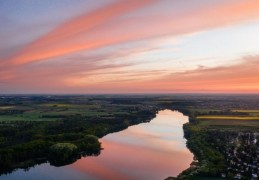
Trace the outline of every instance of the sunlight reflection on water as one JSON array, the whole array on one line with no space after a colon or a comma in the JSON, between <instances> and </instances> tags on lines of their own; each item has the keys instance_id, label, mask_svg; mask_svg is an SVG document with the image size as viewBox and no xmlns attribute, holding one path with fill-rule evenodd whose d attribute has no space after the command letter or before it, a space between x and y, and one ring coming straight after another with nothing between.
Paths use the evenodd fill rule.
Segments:
<instances>
[{"instance_id":1,"label":"sunlight reflection on water","mask_svg":"<svg viewBox=\"0 0 259 180\"><path fill-rule=\"evenodd\" d=\"M188 117L177 111L164 110L158 112L157 116L149 123L144 123L130 127L123 131L110 134L101 139L102 145L104 149L98 157L89 157L83 158L72 164L67 166L57 168L47 164L43 164L30 169L29 171L25 172L21 170L16 171L9 175L0 177L0 179L147 179L151 180L164 179L170 176L176 176L181 172L189 167L190 163L192 162L193 156L186 147L186 141L183 137L183 131L182 127L184 123L188 122Z\"/></svg>"},{"instance_id":2,"label":"sunlight reflection on water","mask_svg":"<svg viewBox=\"0 0 259 180\"><path fill-rule=\"evenodd\" d=\"M186 147L186 141L183 137L183 131L182 127L184 123L188 122L188 117L177 111L163 110L158 113L156 118L155 118L149 123L144 123L130 127L123 131L107 135L101 141L105 151L102 151L101 155L96 158L85 158L78 161L74 164L71 167L93 175L99 179L117 179L121 178L126 179L164 179L169 176L176 176L185 169L187 169L192 161L193 156Z\"/></svg>"}]
</instances>

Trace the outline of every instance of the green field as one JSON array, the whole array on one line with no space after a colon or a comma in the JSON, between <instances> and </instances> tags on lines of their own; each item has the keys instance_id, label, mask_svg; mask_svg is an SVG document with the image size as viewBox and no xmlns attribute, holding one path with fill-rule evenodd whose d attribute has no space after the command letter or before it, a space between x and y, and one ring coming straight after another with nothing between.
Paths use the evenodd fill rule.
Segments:
<instances>
[{"instance_id":1,"label":"green field","mask_svg":"<svg viewBox=\"0 0 259 180\"><path fill-rule=\"evenodd\" d=\"M259 118L259 110L232 110L232 112L243 113L245 113L249 115L250 116L258 116Z\"/></svg>"},{"instance_id":2,"label":"green field","mask_svg":"<svg viewBox=\"0 0 259 180\"><path fill-rule=\"evenodd\" d=\"M259 113L259 110L231 110L234 112L240 112L253 113Z\"/></svg>"},{"instance_id":3,"label":"green field","mask_svg":"<svg viewBox=\"0 0 259 180\"><path fill-rule=\"evenodd\" d=\"M245 115L201 115L196 117L197 122L200 127L213 128L213 129L216 128L223 129L221 128L227 129L231 129L235 128L242 129L258 129L259 125L259 116L253 114L252 112L256 112L257 114L257 110L241 110L239 111L230 111L234 113L234 114L237 113L244 112L249 114Z\"/></svg>"},{"instance_id":4,"label":"green field","mask_svg":"<svg viewBox=\"0 0 259 180\"><path fill-rule=\"evenodd\" d=\"M259 125L259 117L249 113L249 114L244 116L240 115L201 115L196 117L197 123L198 121L198 126L203 127L215 129L215 128L220 129L250 129L250 130L254 129L254 130L258 129ZM244 112L256 112L253 110L247 110Z\"/></svg>"},{"instance_id":5,"label":"green field","mask_svg":"<svg viewBox=\"0 0 259 180\"><path fill-rule=\"evenodd\" d=\"M209 120L208 119L206 120L199 121L199 125L202 126L211 127L212 125L214 129L215 127L213 126L218 126L219 128L226 127L230 128L235 126L235 127L239 126L240 128L251 127L259 127L259 120L244 120L246 121L240 120L224 120L220 119L214 120L215 119Z\"/></svg>"},{"instance_id":6,"label":"green field","mask_svg":"<svg viewBox=\"0 0 259 180\"><path fill-rule=\"evenodd\" d=\"M10 109L14 107L15 106L0 106L0 110Z\"/></svg>"},{"instance_id":7,"label":"green field","mask_svg":"<svg viewBox=\"0 0 259 180\"><path fill-rule=\"evenodd\" d=\"M16 113L18 114L12 113L0 114L0 122L21 121L52 121L59 120L63 117L76 115L80 115L86 117L95 117L115 115L127 115L130 113L122 108L124 107L119 105L113 106L108 107L103 105L95 104L83 104L61 103L44 103L40 104L32 103L26 106L18 106L20 105L12 106L0 106L0 112L7 111L22 111L22 113Z\"/></svg>"},{"instance_id":8,"label":"green field","mask_svg":"<svg viewBox=\"0 0 259 180\"><path fill-rule=\"evenodd\" d=\"M226 116L210 115L207 115L203 116L198 116L197 119L200 120L205 120L203 119L208 120L259 120L259 117L253 116Z\"/></svg>"},{"instance_id":9,"label":"green field","mask_svg":"<svg viewBox=\"0 0 259 180\"><path fill-rule=\"evenodd\" d=\"M221 110L215 109L200 109L190 108L189 111L192 112L206 113L208 113L212 111L214 112L218 112Z\"/></svg>"}]
</instances>

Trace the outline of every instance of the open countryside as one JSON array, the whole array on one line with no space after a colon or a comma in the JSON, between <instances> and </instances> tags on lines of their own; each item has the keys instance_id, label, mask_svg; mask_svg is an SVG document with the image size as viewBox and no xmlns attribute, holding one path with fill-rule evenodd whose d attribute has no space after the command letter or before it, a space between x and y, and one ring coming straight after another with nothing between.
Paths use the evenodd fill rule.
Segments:
<instances>
[{"instance_id":1,"label":"open countryside","mask_svg":"<svg viewBox=\"0 0 259 180\"><path fill-rule=\"evenodd\" d=\"M207 180L230 179L259 180L259 0L253 0L75 0L0 0L0 180L155 180Z\"/></svg>"}]
</instances>

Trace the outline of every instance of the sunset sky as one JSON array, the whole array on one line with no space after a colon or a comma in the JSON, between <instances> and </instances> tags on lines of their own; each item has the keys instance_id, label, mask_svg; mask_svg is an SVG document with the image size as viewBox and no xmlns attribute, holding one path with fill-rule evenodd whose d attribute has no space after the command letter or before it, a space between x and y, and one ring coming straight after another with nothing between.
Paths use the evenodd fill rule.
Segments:
<instances>
[{"instance_id":1,"label":"sunset sky","mask_svg":"<svg viewBox=\"0 0 259 180\"><path fill-rule=\"evenodd\" d=\"M13 93L60 93L64 94L78 93L82 94L101 93L259 93L259 0L98 0L7 0L0 2L0 94Z\"/></svg>"}]
</instances>

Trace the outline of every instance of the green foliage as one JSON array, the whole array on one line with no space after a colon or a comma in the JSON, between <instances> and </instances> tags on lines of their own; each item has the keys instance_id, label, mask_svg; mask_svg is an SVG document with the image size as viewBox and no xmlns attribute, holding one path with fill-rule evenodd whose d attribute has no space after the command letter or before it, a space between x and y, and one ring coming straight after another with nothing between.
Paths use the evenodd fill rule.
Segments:
<instances>
[{"instance_id":1,"label":"green foliage","mask_svg":"<svg viewBox=\"0 0 259 180\"><path fill-rule=\"evenodd\" d=\"M59 166L71 163L82 156L95 155L99 155L101 148L101 144L97 139L109 133L119 131L124 129L131 125L140 123L148 120L155 116L156 112L156 107L148 109L142 103L144 99L138 99L127 98L121 102L132 102L129 104L121 104L117 102L113 103L114 98L109 99L94 97L96 98L70 96L61 97L29 96L28 98L18 97L11 97L0 99L0 105L7 108L0 109L0 174L19 167L29 167L39 162L46 162L48 159L54 166ZM70 143L77 147L76 151L72 153L66 145L64 150L58 146L53 146L54 144L58 145L60 143Z\"/></svg>"},{"instance_id":2,"label":"green foliage","mask_svg":"<svg viewBox=\"0 0 259 180\"><path fill-rule=\"evenodd\" d=\"M24 162L41 158L43 158L47 155L49 150L48 147L52 145L52 143L47 141L41 140L35 140L25 143L16 145L3 149L0 150L0 173L13 168L16 166L21 166L22 162Z\"/></svg>"},{"instance_id":3,"label":"green foliage","mask_svg":"<svg viewBox=\"0 0 259 180\"><path fill-rule=\"evenodd\" d=\"M78 147L75 145L71 143L58 143L53 145L49 148L49 154L50 158L51 156L59 159L66 159L78 152Z\"/></svg>"},{"instance_id":4,"label":"green foliage","mask_svg":"<svg viewBox=\"0 0 259 180\"><path fill-rule=\"evenodd\" d=\"M97 137L93 135L85 135L85 137L84 138L79 140L77 144L79 148L84 155L98 155L100 152L101 148L101 144L98 140L98 137Z\"/></svg>"},{"instance_id":5,"label":"green foliage","mask_svg":"<svg viewBox=\"0 0 259 180\"><path fill-rule=\"evenodd\" d=\"M199 162L199 166L194 169L192 167L189 169L183 172L180 176L181 177L188 175L195 174L195 176L204 176L215 177L220 176L220 173L223 172L226 167L224 156L216 147L217 146L221 146L215 142L216 138L215 140L216 135L214 133L210 133L210 130L205 130L194 124L189 123L184 125L184 132L185 136L187 139L187 146L195 155Z\"/></svg>"},{"instance_id":6,"label":"green foliage","mask_svg":"<svg viewBox=\"0 0 259 180\"><path fill-rule=\"evenodd\" d=\"M48 159L52 165L59 166L63 165L68 164L76 160L78 158L76 158L78 154L78 150L79 150L77 146L71 143L59 143L52 145L49 149Z\"/></svg>"}]
</instances>

